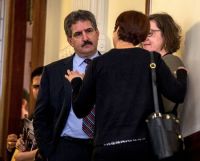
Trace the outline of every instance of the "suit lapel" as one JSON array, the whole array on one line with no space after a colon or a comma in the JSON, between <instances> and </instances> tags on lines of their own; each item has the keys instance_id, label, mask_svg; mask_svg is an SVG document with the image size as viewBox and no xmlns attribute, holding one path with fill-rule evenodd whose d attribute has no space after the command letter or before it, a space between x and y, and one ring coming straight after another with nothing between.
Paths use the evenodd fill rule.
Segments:
<instances>
[{"instance_id":1,"label":"suit lapel","mask_svg":"<svg viewBox=\"0 0 200 161\"><path fill-rule=\"evenodd\" d=\"M63 75L63 93L64 96L62 104L61 111L58 117L55 127L54 135L54 139L60 138L59 137L64 127L70 110L71 106L71 94L72 96L71 89L71 85L69 81L65 79L65 77L64 76L67 70L68 69L72 70L73 66L73 61L74 53L72 56L66 59L65 60L63 65L61 74Z\"/></svg>"},{"instance_id":2,"label":"suit lapel","mask_svg":"<svg viewBox=\"0 0 200 161\"><path fill-rule=\"evenodd\" d=\"M70 111L71 105L71 99L72 91L70 82L64 78L64 76L67 70L68 69L72 70L73 68L73 58L75 54L72 55L72 56L66 59L65 60L63 64L62 71L61 73L63 77L64 81L63 85L64 93L63 91L64 98L62 104L61 112L60 113L55 126L54 137L55 140L59 138L62 131L65 125ZM98 52L99 55L102 55L100 54L102 53Z\"/></svg>"}]
</instances>

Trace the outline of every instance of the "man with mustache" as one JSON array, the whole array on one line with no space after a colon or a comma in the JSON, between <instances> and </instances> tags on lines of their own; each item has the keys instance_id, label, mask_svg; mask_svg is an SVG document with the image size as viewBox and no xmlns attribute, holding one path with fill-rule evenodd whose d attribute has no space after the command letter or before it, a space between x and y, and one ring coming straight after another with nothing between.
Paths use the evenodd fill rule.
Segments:
<instances>
[{"instance_id":1,"label":"man with mustache","mask_svg":"<svg viewBox=\"0 0 200 161\"><path fill-rule=\"evenodd\" d=\"M93 59L101 54L97 51L97 46L99 35L99 33L94 15L90 12L85 10L78 10L70 13L65 19L64 23L64 27L66 34L68 43L73 47L75 51L73 55L64 59L57 61L45 66L42 77L39 92L38 98L36 104L36 109L34 115L34 123L33 121L35 135L39 150L39 152L43 157L49 161L77 161L81 159L81 161L90 161L91 159L93 145L92 144L92 140L82 129L82 123L83 119L78 119L74 113L72 109L71 101L72 93L72 89L70 83L64 78L67 69L78 71L83 74L85 73L85 69L87 65L85 62L85 59Z\"/></svg>"}]
</instances>

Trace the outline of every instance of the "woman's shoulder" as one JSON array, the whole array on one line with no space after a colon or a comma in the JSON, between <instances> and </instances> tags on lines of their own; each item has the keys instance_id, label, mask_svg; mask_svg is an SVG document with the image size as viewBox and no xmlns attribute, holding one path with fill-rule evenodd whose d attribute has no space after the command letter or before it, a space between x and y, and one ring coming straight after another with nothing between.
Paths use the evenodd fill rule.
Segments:
<instances>
[{"instance_id":1,"label":"woman's shoulder","mask_svg":"<svg viewBox=\"0 0 200 161\"><path fill-rule=\"evenodd\" d=\"M167 65L170 66L175 66L176 68L180 66L184 66L183 62L180 57L177 56L172 54L168 54L162 57L162 58Z\"/></svg>"},{"instance_id":2,"label":"woman's shoulder","mask_svg":"<svg viewBox=\"0 0 200 161\"><path fill-rule=\"evenodd\" d=\"M175 73L179 66L180 67L184 67L184 65L181 59L181 58L178 57L178 56L170 54L168 54L162 57L163 60L169 68L172 73Z\"/></svg>"}]
</instances>

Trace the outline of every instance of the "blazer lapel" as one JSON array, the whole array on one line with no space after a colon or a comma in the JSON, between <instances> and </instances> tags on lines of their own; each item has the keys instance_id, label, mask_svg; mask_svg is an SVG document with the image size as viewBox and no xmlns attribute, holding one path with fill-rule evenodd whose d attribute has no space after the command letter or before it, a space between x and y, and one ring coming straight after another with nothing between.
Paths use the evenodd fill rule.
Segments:
<instances>
[{"instance_id":1,"label":"blazer lapel","mask_svg":"<svg viewBox=\"0 0 200 161\"><path fill-rule=\"evenodd\" d=\"M70 82L67 80L66 80L64 76L67 70L68 69L72 70L73 66L73 61L74 53L72 56L64 60L67 60L65 61L64 62L63 71L61 73L63 76L64 81L63 82L63 88L64 90L63 94L64 96L61 111L59 115L55 126L54 135L54 139L56 140L60 135L64 127L70 110L71 106L71 99L72 91Z\"/></svg>"}]
</instances>

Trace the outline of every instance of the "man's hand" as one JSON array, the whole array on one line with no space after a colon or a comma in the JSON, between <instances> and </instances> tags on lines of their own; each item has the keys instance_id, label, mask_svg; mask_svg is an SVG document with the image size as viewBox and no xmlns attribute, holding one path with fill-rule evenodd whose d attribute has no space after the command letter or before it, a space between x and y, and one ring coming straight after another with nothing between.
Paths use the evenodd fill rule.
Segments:
<instances>
[{"instance_id":1,"label":"man's hand","mask_svg":"<svg viewBox=\"0 0 200 161\"><path fill-rule=\"evenodd\" d=\"M10 152L12 152L16 145L17 139L18 138L16 134L9 134L7 138L7 150Z\"/></svg>"}]
</instances>

